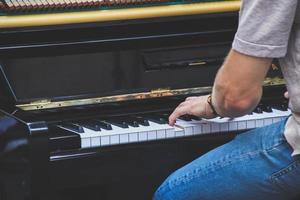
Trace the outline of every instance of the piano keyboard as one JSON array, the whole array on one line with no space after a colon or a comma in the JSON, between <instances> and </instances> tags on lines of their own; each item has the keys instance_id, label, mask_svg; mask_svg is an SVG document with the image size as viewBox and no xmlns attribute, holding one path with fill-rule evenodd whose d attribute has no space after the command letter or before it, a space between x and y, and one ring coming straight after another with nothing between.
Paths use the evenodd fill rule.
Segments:
<instances>
[{"instance_id":1,"label":"piano keyboard","mask_svg":"<svg viewBox=\"0 0 300 200\"><path fill-rule=\"evenodd\" d=\"M89 148L114 145L132 143L160 140L182 137L192 136L204 134L225 133L235 131L243 131L268 125L278 122L291 114L290 110L284 107L276 106L273 107L266 106L256 108L252 113L244 116L232 119L228 118L199 119L199 118L192 116L185 116L178 118L174 127L168 125L168 113L157 113L139 116L132 116L121 118L114 118L107 120L99 119L95 119L84 121L77 121L65 123L58 125L59 128L79 135L81 140L81 148Z\"/></svg>"}]
</instances>

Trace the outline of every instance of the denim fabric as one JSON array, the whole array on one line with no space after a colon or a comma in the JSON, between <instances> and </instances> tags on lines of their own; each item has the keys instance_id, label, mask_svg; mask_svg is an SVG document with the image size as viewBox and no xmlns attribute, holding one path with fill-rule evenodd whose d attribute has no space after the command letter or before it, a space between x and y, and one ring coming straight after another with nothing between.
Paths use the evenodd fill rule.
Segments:
<instances>
[{"instance_id":1,"label":"denim fabric","mask_svg":"<svg viewBox=\"0 0 300 200\"><path fill-rule=\"evenodd\" d=\"M299 157L292 157L291 154L293 150L286 141L283 134L286 120L275 124L246 132L237 136L234 140L213 150L188 164L170 175L158 189L154 195L154 200L266 200L270 199L275 200L286 200L291 198L300 193L300 161Z\"/></svg>"}]
</instances>

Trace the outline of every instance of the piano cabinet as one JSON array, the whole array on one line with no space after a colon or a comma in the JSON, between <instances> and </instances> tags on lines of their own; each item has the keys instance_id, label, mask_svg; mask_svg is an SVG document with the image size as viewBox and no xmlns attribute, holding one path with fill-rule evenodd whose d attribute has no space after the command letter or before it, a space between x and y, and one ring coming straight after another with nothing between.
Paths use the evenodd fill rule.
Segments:
<instances>
[{"instance_id":1,"label":"piano cabinet","mask_svg":"<svg viewBox=\"0 0 300 200\"><path fill-rule=\"evenodd\" d=\"M54 24L69 16L68 12L59 14L35 13L28 15L21 13L4 13L0 20L0 200L29 200L108 199L150 199L156 188L171 172L208 151L231 140L237 133L275 122L290 114L285 102L281 97L284 90L281 72L275 65L269 73L263 101L251 115L233 120L216 118L210 121L189 116L178 119L178 127L167 126L167 116L178 103L188 96L206 94L210 92L214 77L229 49L237 27L239 1L225 1L224 8L214 3L207 3L196 11L190 6L170 6L158 10L167 16L149 16L132 19L117 18L103 21L101 17L112 10L97 12L83 12L88 15L96 13L96 21L79 22L80 11L74 13L75 18L67 23ZM50 15L55 17L40 24L38 19ZM176 9L173 15L165 8ZM17 19L25 20L21 25ZM2 1L0 9L4 9Z\"/></svg>"}]
</instances>

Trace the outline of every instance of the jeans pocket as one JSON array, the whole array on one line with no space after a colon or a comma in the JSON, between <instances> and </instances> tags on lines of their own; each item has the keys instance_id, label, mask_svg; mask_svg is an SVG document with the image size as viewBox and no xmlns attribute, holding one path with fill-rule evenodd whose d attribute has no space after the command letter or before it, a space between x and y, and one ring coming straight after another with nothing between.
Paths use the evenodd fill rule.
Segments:
<instances>
[{"instance_id":1,"label":"jeans pocket","mask_svg":"<svg viewBox=\"0 0 300 200\"><path fill-rule=\"evenodd\" d=\"M298 159L296 160L286 167L273 174L272 174L270 178L272 183L277 187L278 187L281 192L285 193L286 196L293 197L300 194L300 189L299 191L300 185L300 159Z\"/></svg>"}]
</instances>

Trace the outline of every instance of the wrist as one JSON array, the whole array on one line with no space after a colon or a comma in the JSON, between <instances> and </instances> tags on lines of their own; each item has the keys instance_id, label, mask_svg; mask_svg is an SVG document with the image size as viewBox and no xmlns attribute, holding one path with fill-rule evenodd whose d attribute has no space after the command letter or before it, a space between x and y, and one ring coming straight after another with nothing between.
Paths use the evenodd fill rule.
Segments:
<instances>
[{"instance_id":1,"label":"wrist","mask_svg":"<svg viewBox=\"0 0 300 200\"><path fill-rule=\"evenodd\" d=\"M211 94L207 96L207 107L208 107L207 111L209 111L206 113L212 117L215 117L220 116L215 109L214 104L213 106L212 98Z\"/></svg>"}]
</instances>

